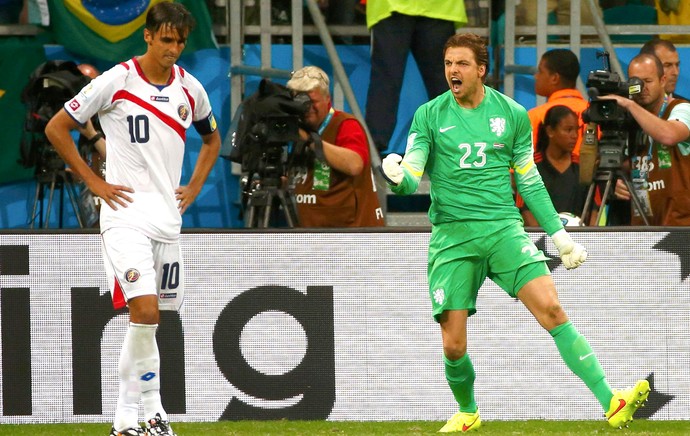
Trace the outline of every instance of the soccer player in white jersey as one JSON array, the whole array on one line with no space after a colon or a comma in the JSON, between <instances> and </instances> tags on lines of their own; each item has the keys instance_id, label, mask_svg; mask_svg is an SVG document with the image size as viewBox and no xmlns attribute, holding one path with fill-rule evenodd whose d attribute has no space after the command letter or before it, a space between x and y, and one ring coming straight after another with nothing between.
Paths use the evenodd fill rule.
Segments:
<instances>
[{"instance_id":1,"label":"soccer player in white jersey","mask_svg":"<svg viewBox=\"0 0 690 436\"><path fill-rule=\"evenodd\" d=\"M416 110L408 138L405 156L389 155L383 161L382 170L395 194L410 194L416 190L423 172L427 171L431 184L432 203L429 212L432 227L428 267L429 289L434 318L441 326L446 379L460 408L440 431L445 432L465 432L478 429L481 423L474 395L475 372L467 351L467 319L476 312L476 301L478 290L487 277L525 305L544 329L550 333L566 365L584 382L601 404L611 427L621 427L631 421L633 414L649 394L649 383L642 379L631 389L612 391L596 356L586 339L573 326L559 302L556 289L545 261L549 259L537 248L526 233L512 194L510 168L514 171L518 189L541 226L552 238L566 269L576 268L585 261L587 254L583 246L573 241L564 229L534 164L530 122L525 109L513 100L483 84L488 64L487 48L479 36L469 34L456 34L449 39L444 48L445 74L450 90Z\"/></svg>"},{"instance_id":2,"label":"soccer player in white jersey","mask_svg":"<svg viewBox=\"0 0 690 436\"><path fill-rule=\"evenodd\" d=\"M161 402L159 373L160 361L155 335L159 320L159 310L178 310L184 294L184 277L179 241L183 213L196 198L216 161L220 146L220 139L207 94L200 83L187 72L175 64L195 23L190 13L179 3L161 2L152 7L147 14L144 36L147 47L146 53L114 67L95 79L64 105L46 127L46 135L64 160L84 181L90 190L105 203L101 208L101 227L105 265L115 308L129 307L130 323L125 336L119 362L119 395L111 435L174 435ZM106 180L100 179L79 155L69 131L85 124L97 112L106 138L107 158ZM201 136L203 144L188 185L180 186L186 131L192 123ZM138 417L140 399L143 405L146 428L140 427Z\"/></svg>"}]
</instances>

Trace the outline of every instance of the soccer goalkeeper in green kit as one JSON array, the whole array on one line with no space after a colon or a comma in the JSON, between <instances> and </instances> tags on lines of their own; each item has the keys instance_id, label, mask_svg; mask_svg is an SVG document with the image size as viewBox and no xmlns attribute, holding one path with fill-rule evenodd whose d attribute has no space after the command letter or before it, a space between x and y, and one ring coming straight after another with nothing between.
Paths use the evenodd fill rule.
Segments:
<instances>
[{"instance_id":1,"label":"soccer goalkeeper in green kit","mask_svg":"<svg viewBox=\"0 0 690 436\"><path fill-rule=\"evenodd\" d=\"M649 395L649 383L643 379L627 390L613 391L595 354L587 341L570 322L559 302L556 289L546 264L547 257L538 250L525 231L520 214L513 200L510 169L513 170L518 190L541 226L552 239L566 269L576 268L586 260L587 252L583 246L573 241L563 228L534 163L530 122L525 109L511 99L483 84L488 64L488 52L481 38L472 34L456 34L449 39L444 48L445 74L450 90L419 108L415 113L408 138L405 159L393 153L383 160L381 170L396 194L409 194L415 192L425 170L431 182L431 206L429 212L432 230L428 253L428 276L433 315L441 327L446 378L460 409L440 431L445 432L464 432L479 429L481 421L474 395L475 372L467 351L467 318L474 314L478 290L487 277L525 305L542 327L550 333L564 362L588 387L603 407L607 420L612 427L625 427Z\"/></svg>"}]
</instances>

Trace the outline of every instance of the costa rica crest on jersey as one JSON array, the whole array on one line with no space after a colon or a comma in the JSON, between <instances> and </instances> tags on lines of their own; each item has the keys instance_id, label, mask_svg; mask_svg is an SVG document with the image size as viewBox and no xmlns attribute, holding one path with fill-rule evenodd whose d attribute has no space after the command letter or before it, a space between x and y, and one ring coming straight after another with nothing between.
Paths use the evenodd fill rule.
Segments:
<instances>
[{"instance_id":1,"label":"costa rica crest on jersey","mask_svg":"<svg viewBox=\"0 0 690 436\"><path fill-rule=\"evenodd\" d=\"M494 117L489 120L490 124L490 128L492 132L496 134L499 138L505 132L506 128L506 122L505 118L501 117Z\"/></svg>"},{"instance_id":2,"label":"costa rica crest on jersey","mask_svg":"<svg viewBox=\"0 0 690 436\"><path fill-rule=\"evenodd\" d=\"M182 121L186 121L186 120L189 115L190 111L188 106L184 103L179 105L177 109L178 113L178 115Z\"/></svg>"},{"instance_id":3,"label":"costa rica crest on jersey","mask_svg":"<svg viewBox=\"0 0 690 436\"><path fill-rule=\"evenodd\" d=\"M139 271L137 269L131 268L126 271L125 272L125 280L130 283L134 283L135 282L139 279L140 275Z\"/></svg>"}]
</instances>

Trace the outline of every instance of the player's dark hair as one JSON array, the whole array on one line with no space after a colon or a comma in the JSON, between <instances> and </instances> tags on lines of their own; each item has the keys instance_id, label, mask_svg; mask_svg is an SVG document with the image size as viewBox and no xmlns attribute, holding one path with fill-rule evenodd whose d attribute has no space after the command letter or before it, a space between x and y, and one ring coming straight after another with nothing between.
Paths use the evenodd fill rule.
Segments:
<instances>
[{"instance_id":1,"label":"player's dark hair","mask_svg":"<svg viewBox=\"0 0 690 436\"><path fill-rule=\"evenodd\" d=\"M580 65L576 55L570 49L554 49L546 52L542 55L542 59L546 68L550 71L560 75L563 85L569 88L575 88L577 79L580 72Z\"/></svg>"},{"instance_id":2,"label":"player's dark hair","mask_svg":"<svg viewBox=\"0 0 690 436\"><path fill-rule=\"evenodd\" d=\"M146 23L145 28L153 34L157 32L161 27L168 26L177 31L180 36L186 37L196 25L196 21L189 11L181 3L165 2L161 2L153 6L148 12L146 18Z\"/></svg>"},{"instance_id":3,"label":"player's dark hair","mask_svg":"<svg viewBox=\"0 0 690 436\"><path fill-rule=\"evenodd\" d=\"M566 106L562 105L555 105L547 111L544 117L544 121L539 125L537 133L537 139L536 150L541 153L544 154L549 144L549 139L546 131L547 127L555 129L564 118L570 115L577 117L576 113Z\"/></svg>"},{"instance_id":4,"label":"player's dark hair","mask_svg":"<svg viewBox=\"0 0 690 436\"><path fill-rule=\"evenodd\" d=\"M642 63L650 59L656 66L657 74L660 79L664 74L664 68L662 63L658 57L654 54L644 53L640 53L631 59L629 65L632 65L636 63Z\"/></svg>"},{"instance_id":5,"label":"player's dark hair","mask_svg":"<svg viewBox=\"0 0 690 436\"><path fill-rule=\"evenodd\" d=\"M475 34L469 33L465 33L463 34L454 34L445 43L443 51L444 57L446 52L449 48L460 47L468 48L474 53L476 64L485 66L485 71L484 78L489 71L489 56L485 41L483 38Z\"/></svg>"},{"instance_id":6,"label":"player's dark hair","mask_svg":"<svg viewBox=\"0 0 690 436\"><path fill-rule=\"evenodd\" d=\"M677 50L673 43L670 41L655 37L646 42L641 48L639 54L650 54L655 55L655 52L658 47L663 47L667 49L672 52L676 52Z\"/></svg>"}]
</instances>

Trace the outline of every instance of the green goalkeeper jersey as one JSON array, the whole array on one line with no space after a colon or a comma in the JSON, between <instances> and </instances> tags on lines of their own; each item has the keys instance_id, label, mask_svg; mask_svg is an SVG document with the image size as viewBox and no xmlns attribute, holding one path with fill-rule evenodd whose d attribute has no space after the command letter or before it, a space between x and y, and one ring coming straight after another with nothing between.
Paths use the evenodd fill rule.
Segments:
<instances>
[{"instance_id":1,"label":"green goalkeeper jersey","mask_svg":"<svg viewBox=\"0 0 690 436\"><path fill-rule=\"evenodd\" d=\"M423 172L427 173L431 183L431 206L429 212L430 221L433 225L456 221L491 221L507 219L522 219L513 197L510 169L513 169L518 190L544 230L550 235L563 228L534 163L531 128L526 110L513 100L485 85L485 97L475 109L466 109L458 105L450 90L422 106L415 113L407 141L405 156L402 163L404 178L400 184L391 188L396 194L410 194L416 191Z\"/></svg>"}]
</instances>

